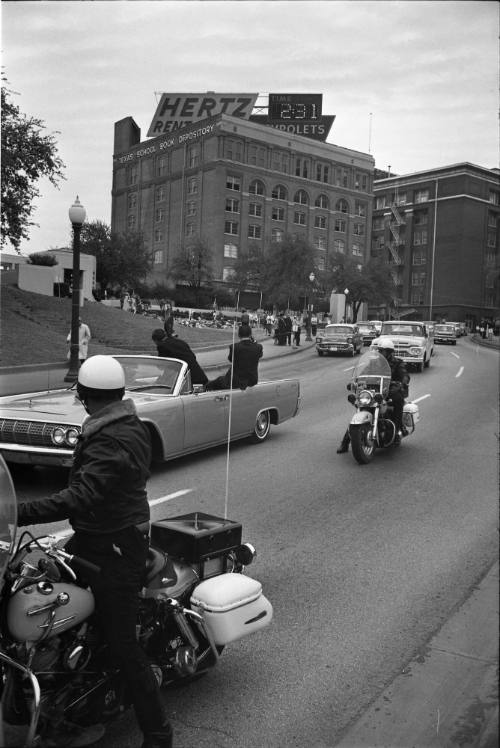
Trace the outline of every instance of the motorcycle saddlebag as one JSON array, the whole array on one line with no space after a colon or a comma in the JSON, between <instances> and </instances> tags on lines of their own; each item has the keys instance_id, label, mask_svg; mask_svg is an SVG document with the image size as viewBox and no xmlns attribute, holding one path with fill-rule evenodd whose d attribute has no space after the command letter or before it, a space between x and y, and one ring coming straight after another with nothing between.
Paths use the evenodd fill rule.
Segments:
<instances>
[{"instance_id":1,"label":"motorcycle saddlebag","mask_svg":"<svg viewBox=\"0 0 500 748\"><path fill-rule=\"evenodd\" d=\"M405 427L409 430L413 430L415 428L415 424L419 421L419 409L417 404L409 402L411 403L405 403L403 409L403 423Z\"/></svg>"},{"instance_id":2,"label":"motorcycle saddlebag","mask_svg":"<svg viewBox=\"0 0 500 748\"><path fill-rule=\"evenodd\" d=\"M216 644L222 646L246 636L265 627L271 622L273 613L272 605L262 593L262 585L256 580L237 573L226 573L202 582L195 589L191 597L191 606L193 610L201 615L212 634Z\"/></svg>"}]
</instances>

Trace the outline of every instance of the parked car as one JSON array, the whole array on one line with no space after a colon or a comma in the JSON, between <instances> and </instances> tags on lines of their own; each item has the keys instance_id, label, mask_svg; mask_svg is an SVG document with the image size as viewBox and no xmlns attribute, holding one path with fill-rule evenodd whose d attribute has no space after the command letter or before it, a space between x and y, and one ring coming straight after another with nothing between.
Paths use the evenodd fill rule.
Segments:
<instances>
[{"instance_id":1,"label":"parked car","mask_svg":"<svg viewBox=\"0 0 500 748\"><path fill-rule=\"evenodd\" d=\"M248 437L255 442L263 442L269 435L271 427L294 417L298 413L300 401L300 385L298 379L285 379L259 382L256 386L245 389L206 391L202 385L192 385L187 363L176 359L147 356L115 356L124 369L126 385L125 397L133 399L140 419L147 425L152 437L154 462L161 462L228 442L229 414L231 404L231 441ZM46 392L0 397L0 451L7 462L40 465L71 466L74 451L86 413L73 388Z\"/></svg>"},{"instance_id":2,"label":"parked car","mask_svg":"<svg viewBox=\"0 0 500 748\"><path fill-rule=\"evenodd\" d=\"M436 324L434 328L434 340L436 344L439 343L455 345L457 341L457 337L456 328L454 324Z\"/></svg>"},{"instance_id":3,"label":"parked car","mask_svg":"<svg viewBox=\"0 0 500 748\"><path fill-rule=\"evenodd\" d=\"M393 340L395 347L395 354L407 364L413 366L418 371L423 371L424 367L429 367L434 346L434 338L432 333L424 322L420 321L393 320L382 323L381 336L388 336ZM378 343L378 337L372 343L372 347L377 347Z\"/></svg>"},{"instance_id":4,"label":"parked car","mask_svg":"<svg viewBox=\"0 0 500 748\"><path fill-rule=\"evenodd\" d=\"M360 334L361 334L364 346L370 345L373 340L380 335L377 329L374 324L366 322L358 322L358 329Z\"/></svg>"},{"instance_id":5,"label":"parked car","mask_svg":"<svg viewBox=\"0 0 500 748\"><path fill-rule=\"evenodd\" d=\"M319 356L328 355L335 353L348 353L352 356L361 352L363 345L363 340L356 324L345 324L339 323L326 325L316 338L316 349Z\"/></svg>"}]
</instances>

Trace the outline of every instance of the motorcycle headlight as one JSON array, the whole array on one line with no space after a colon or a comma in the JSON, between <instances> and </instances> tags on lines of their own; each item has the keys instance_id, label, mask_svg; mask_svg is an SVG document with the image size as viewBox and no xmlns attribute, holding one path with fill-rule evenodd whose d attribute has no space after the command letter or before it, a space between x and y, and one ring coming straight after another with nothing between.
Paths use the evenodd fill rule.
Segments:
<instances>
[{"instance_id":1,"label":"motorcycle headlight","mask_svg":"<svg viewBox=\"0 0 500 748\"><path fill-rule=\"evenodd\" d=\"M372 393L368 390L364 390L359 393L358 397L358 401L361 406L367 406L371 404L373 399Z\"/></svg>"},{"instance_id":2,"label":"motorcycle headlight","mask_svg":"<svg viewBox=\"0 0 500 748\"><path fill-rule=\"evenodd\" d=\"M65 430L61 427L56 427L52 432L52 433L51 437L54 444L59 446L63 444L65 440Z\"/></svg>"},{"instance_id":3,"label":"motorcycle headlight","mask_svg":"<svg viewBox=\"0 0 500 748\"><path fill-rule=\"evenodd\" d=\"M79 434L78 428L72 427L67 430L66 435L66 443L71 447L77 446L76 445L78 440Z\"/></svg>"}]
</instances>

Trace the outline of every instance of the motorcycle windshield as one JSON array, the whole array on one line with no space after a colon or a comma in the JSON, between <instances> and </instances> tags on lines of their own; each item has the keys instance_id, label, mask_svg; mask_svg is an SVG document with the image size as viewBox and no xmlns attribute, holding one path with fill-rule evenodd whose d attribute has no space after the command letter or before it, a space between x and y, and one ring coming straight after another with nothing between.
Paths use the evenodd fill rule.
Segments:
<instances>
[{"instance_id":1,"label":"motorcycle windshield","mask_svg":"<svg viewBox=\"0 0 500 748\"><path fill-rule=\"evenodd\" d=\"M365 382L365 386L372 384L381 385L381 388L389 387L391 377L391 370L388 362L384 356L375 350L370 350L361 357L353 371L353 381L359 385Z\"/></svg>"},{"instance_id":2,"label":"motorcycle windshield","mask_svg":"<svg viewBox=\"0 0 500 748\"><path fill-rule=\"evenodd\" d=\"M5 569L12 552L15 538L17 522L17 506L16 495L12 479L10 473L2 456L0 454L0 588Z\"/></svg>"}]
</instances>

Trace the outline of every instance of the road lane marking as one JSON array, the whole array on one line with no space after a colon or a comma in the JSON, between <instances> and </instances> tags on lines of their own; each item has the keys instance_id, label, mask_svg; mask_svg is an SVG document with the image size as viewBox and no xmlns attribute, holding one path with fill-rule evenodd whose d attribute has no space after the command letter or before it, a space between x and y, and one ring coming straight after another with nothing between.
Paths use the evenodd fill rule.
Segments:
<instances>
[{"instance_id":1,"label":"road lane marking","mask_svg":"<svg viewBox=\"0 0 500 748\"><path fill-rule=\"evenodd\" d=\"M416 399L411 400L412 403L418 403L432 396L431 395L430 393L428 394L426 394Z\"/></svg>"},{"instance_id":2,"label":"road lane marking","mask_svg":"<svg viewBox=\"0 0 500 748\"><path fill-rule=\"evenodd\" d=\"M164 502L169 501L189 493L195 489L190 488L188 489L184 489L152 500L148 500L151 507Z\"/></svg>"},{"instance_id":3,"label":"road lane marking","mask_svg":"<svg viewBox=\"0 0 500 748\"><path fill-rule=\"evenodd\" d=\"M455 376L455 378L457 378L461 376L464 370L464 368L462 365Z\"/></svg>"},{"instance_id":4,"label":"road lane marking","mask_svg":"<svg viewBox=\"0 0 500 748\"><path fill-rule=\"evenodd\" d=\"M460 358L460 355L451 351L451 355L458 359Z\"/></svg>"}]
</instances>

